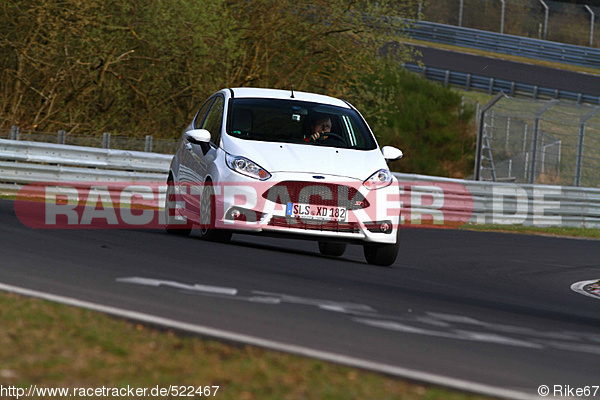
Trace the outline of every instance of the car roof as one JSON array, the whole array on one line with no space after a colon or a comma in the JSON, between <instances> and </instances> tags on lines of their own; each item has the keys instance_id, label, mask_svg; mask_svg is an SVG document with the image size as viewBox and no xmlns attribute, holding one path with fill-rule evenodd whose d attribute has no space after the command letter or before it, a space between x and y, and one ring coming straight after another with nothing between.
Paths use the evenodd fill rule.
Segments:
<instances>
[{"instance_id":1,"label":"car roof","mask_svg":"<svg viewBox=\"0 0 600 400\"><path fill-rule=\"evenodd\" d=\"M293 93L294 97L292 99L290 90L267 89L261 88L249 88L232 88L234 98L258 98L281 99L298 100L330 105L347 108L350 108L349 104L342 100L329 96L305 92L295 91Z\"/></svg>"}]
</instances>

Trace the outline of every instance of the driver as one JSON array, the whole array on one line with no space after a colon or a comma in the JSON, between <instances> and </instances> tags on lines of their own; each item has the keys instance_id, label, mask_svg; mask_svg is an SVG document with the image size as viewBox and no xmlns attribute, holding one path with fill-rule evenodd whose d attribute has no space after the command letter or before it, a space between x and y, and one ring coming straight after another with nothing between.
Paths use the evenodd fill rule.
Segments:
<instances>
[{"instance_id":1,"label":"driver","mask_svg":"<svg viewBox=\"0 0 600 400\"><path fill-rule=\"evenodd\" d=\"M332 124L330 117L322 114L317 116L313 123L310 126L310 140L315 141L322 137L323 140L328 138L328 136L322 134L326 133L331 132Z\"/></svg>"}]
</instances>

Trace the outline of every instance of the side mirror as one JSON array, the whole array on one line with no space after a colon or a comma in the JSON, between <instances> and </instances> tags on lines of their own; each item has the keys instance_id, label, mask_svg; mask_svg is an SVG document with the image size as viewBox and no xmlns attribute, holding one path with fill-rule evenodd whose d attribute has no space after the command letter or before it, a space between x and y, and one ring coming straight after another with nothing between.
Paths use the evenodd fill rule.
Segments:
<instances>
[{"instance_id":1,"label":"side mirror","mask_svg":"<svg viewBox=\"0 0 600 400\"><path fill-rule=\"evenodd\" d=\"M203 144L209 143L211 139L211 135L209 131L205 129L196 129L185 132L185 136L187 141L193 144Z\"/></svg>"},{"instance_id":2,"label":"side mirror","mask_svg":"<svg viewBox=\"0 0 600 400\"><path fill-rule=\"evenodd\" d=\"M381 149L384 159L388 162L398 160L403 157L403 153L401 150L391 146L385 146Z\"/></svg>"}]
</instances>

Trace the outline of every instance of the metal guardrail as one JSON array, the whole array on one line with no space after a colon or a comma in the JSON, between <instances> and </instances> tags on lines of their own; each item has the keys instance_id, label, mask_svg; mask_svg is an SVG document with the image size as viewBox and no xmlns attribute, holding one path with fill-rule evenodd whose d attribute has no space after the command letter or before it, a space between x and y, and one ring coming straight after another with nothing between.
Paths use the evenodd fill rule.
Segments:
<instances>
[{"instance_id":1,"label":"metal guardrail","mask_svg":"<svg viewBox=\"0 0 600 400\"><path fill-rule=\"evenodd\" d=\"M151 135L147 135L143 138L115 135L105 132L100 135L91 135L72 133L68 133L62 129L57 132L48 132L36 131L28 129L22 129L18 126L13 125L10 130L4 130L0 129L0 139L5 139L58 144L86 147L95 147L109 149L129 150L134 149L141 151L167 154L175 153L179 139L167 139L155 138Z\"/></svg>"},{"instance_id":2,"label":"metal guardrail","mask_svg":"<svg viewBox=\"0 0 600 400\"><path fill-rule=\"evenodd\" d=\"M28 184L26 183L49 181L53 182L62 181L74 182L79 181L161 181L165 179L172 156L161 154L124 150L117 150L33 142L0 139L0 181L6 183Z\"/></svg>"},{"instance_id":3,"label":"metal guardrail","mask_svg":"<svg viewBox=\"0 0 600 400\"><path fill-rule=\"evenodd\" d=\"M491 95L496 93L503 92L513 97L517 96L530 97L536 100L541 98L552 99L563 99L575 101L579 104L583 103L600 104L600 96L586 94L517 82L460 72L428 67L421 67L414 63L405 63L405 68L410 71L423 74L424 77L431 80L442 82L446 85L453 85L468 90L474 89L486 92Z\"/></svg>"},{"instance_id":4,"label":"metal guardrail","mask_svg":"<svg viewBox=\"0 0 600 400\"><path fill-rule=\"evenodd\" d=\"M61 165L74 165L78 166L150 172L167 172L172 155L168 155L136 151L107 149L46 143L0 139L0 160L5 160L40 163L56 163L59 159Z\"/></svg>"},{"instance_id":5,"label":"metal guardrail","mask_svg":"<svg viewBox=\"0 0 600 400\"><path fill-rule=\"evenodd\" d=\"M415 39L478 49L507 54L594 68L600 68L600 49L566 44L537 39L491 32L424 21L419 21L405 30L408 35Z\"/></svg>"},{"instance_id":6,"label":"metal guardrail","mask_svg":"<svg viewBox=\"0 0 600 400\"><path fill-rule=\"evenodd\" d=\"M548 225L600 228L600 189L537 185L523 185L454 179L420 175L395 173L396 177L402 182L410 183L411 194L428 200L405 206L402 213L411 215L411 220L419 219L425 215L440 215L439 210L443 206L442 224L456 221L480 224L487 223L503 224ZM138 181L165 182L171 157L167 155L132 151L102 149L18 141L0 140L0 191L16 193L22 185L34 182L133 182ZM163 204L166 187L161 187L159 204ZM422 181L423 185L414 184Z\"/></svg>"},{"instance_id":7,"label":"metal guardrail","mask_svg":"<svg viewBox=\"0 0 600 400\"><path fill-rule=\"evenodd\" d=\"M428 203L433 205L403 210L403 213L413 212L424 215L435 215L464 222L468 218L468 223L481 224L521 224L525 226L549 226L580 227L600 229L600 189L557 186L520 184L474 181L411 174L393 173L402 182L420 182L443 185L450 183L457 184L467 189L455 192L442 191L432 191L428 194L434 199ZM465 209L467 204L472 204L472 211ZM437 213L443 203L444 213ZM436 196L444 197L436 202Z\"/></svg>"},{"instance_id":8,"label":"metal guardrail","mask_svg":"<svg viewBox=\"0 0 600 400\"><path fill-rule=\"evenodd\" d=\"M159 181L166 180L166 173L152 173L122 170L98 169L92 169L85 167L67 167L60 165L35 164L16 162L8 162L0 161L0 181L9 183L26 184L34 182L89 182L93 181L108 182L117 182L128 181L132 182L147 181ZM59 159L54 162L60 162Z\"/></svg>"}]
</instances>

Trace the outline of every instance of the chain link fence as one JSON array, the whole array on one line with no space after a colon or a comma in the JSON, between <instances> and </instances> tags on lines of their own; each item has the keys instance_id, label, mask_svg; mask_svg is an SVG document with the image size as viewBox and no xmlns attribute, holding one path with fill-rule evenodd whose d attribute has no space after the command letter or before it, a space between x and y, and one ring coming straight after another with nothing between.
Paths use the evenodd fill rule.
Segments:
<instances>
[{"instance_id":1,"label":"chain link fence","mask_svg":"<svg viewBox=\"0 0 600 400\"><path fill-rule=\"evenodd\" d=\"M600 41L597 36L600 28L600 8L597 1L589 0L589 5L566 3L548 0L431 0L421 3L421 10L424 21L434 22L514 35L547 40L584 46L599 47Z\"/></svg>"},{"instance_id":2,"label":"chain link fence","mask_svg":"<svg viewBox=\"0 0 600 400\"><path fill-rule=\"evenodd\" d=\"M0 139L7 139L38 142L63 144L67 145L93 147L161 153L164 154L174 154L177 149L178 140L174 139L157 139L150 135L145 136L145 138L135 138L104 133L100 135L87 135L68 133L64 131L52 132L45 132L21 129L17 126L13 126L10 130L0 130Z\"/></svg>"},{"instance_id":3,"label":"chain link fence","mask_svg":"<svg viewBox=\"0 0 600 400\"><path fill-rule=\"evenodd\" d=\"M503 98L485 112L480 133L480 158L478 162L480 179L484 180L571 186L600 187L600 110L600 106L581 105L555 100L545 102L507 98Z\"/></svg>"}]
</instances>

